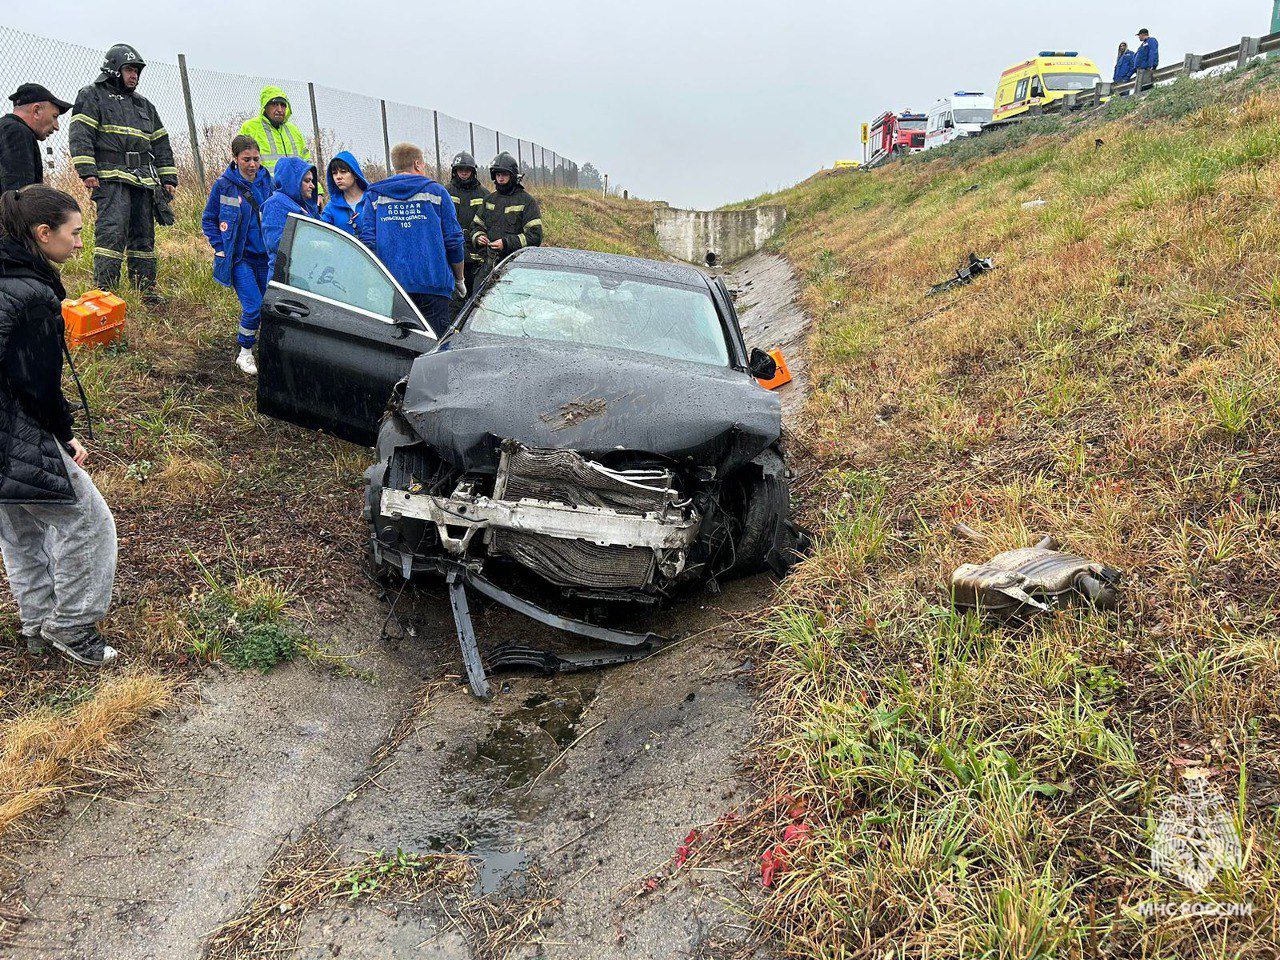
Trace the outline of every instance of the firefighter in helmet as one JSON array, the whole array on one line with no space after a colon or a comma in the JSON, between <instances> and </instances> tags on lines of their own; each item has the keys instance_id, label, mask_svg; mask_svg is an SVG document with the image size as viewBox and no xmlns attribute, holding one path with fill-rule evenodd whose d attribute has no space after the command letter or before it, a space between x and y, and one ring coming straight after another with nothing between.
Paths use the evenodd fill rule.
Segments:
<instances>
[{"instance_id":1,"label":"firefighter in helmet","mask_svg":"<svg viewBox=\"0 0 1280 960\"><path fill-rule=\"evenodd\" d=\"M484 263L484 255L471 242L474 221L478 218L486 200L490 195L480 182L476 162L470 153L463 151L455 156L452 162L450 179L448 189L454 203L459 223L468 242L467 255L464 265L464 276L468 290L472 290L477 268Z\"/></svg>"},{"instance_id":2,"label":"firefighter in helmet","mask_svg":"<svg viewBox=\"0 0 1280 960\"><path fill-rule=\"evenodd\" d=\"M172 223L167 201L176 189L178 178L169 138L153 104L136 92L145 61L131 45L117 44L108 49L99 78L79 91L70 120L69 141L72 162L97 206L97 217L94 229L94 284L103 289L116 289L126 260L130 277L149 303L161 299L156 295L155 222Z\"/></svg>"},{"instance_id":3,"label":"firefighter in helmet","mask_svg":"<svg viewBox=\"0 0 1280 960\"><path fill-rule=\"evenodd\" d=\"M495 189L485 200L471 228L470 238L476 249L488 251L487 264L495 264L514 251L527 246L541 246L543 237L542 222L537 201L521 185L522 177L516 160L508 152L501 152L491 163L489 172Z\"/></svg>"}]
</instances>

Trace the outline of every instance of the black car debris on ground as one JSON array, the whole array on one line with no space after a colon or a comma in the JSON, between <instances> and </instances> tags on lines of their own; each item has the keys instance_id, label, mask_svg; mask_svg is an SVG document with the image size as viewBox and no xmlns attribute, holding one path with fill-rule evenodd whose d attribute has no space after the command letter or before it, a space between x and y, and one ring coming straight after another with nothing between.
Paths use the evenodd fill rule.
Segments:
<instances>
[{"instance_id":1,"label":"black car debris on ground","mask_svg":"<svg viewBox=\"0 0 1280 960\"><path fill-rule=\"evenodd\" d=\"M657 648L664 638L604 625L612 611L659 604L729 578L768 569L781 576L803 550L806 538L791 520L788 476L781 445L781 403L756 380L772 376L773 360L759 349L748 352L724 282L689 266L576 250L531 247L509 256L474 295L451 329L438 341L394 279L359 241L325 224L290 216L264 306L257 395L259 412L377 449L378 462L369 469L366 510L374 560L381 570L407 581L422 572L445 576L470 684L480 697L489 689L472 628L466 586L555 628L607 643L603 649L568 654L510 646L491 653L488 666L567 671L639 659Z\"/></svg>"}]
</instances>

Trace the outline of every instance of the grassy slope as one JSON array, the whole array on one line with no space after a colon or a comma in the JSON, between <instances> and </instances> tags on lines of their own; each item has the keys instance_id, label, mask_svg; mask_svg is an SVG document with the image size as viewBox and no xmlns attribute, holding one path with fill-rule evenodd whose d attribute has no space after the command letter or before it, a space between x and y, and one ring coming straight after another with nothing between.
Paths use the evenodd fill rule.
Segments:
<instances>
[{"instance_id":1,"label":"grassy slope","mask_svg":"<svg viewBox=\"0 0 1280 960\"><path fill-rule=\"evenodd\" d=\"M180 224L160 235L161 284L173 301L160 311L145 310L129 291L128 347L78 351L77 360L96 420L90 471L116 514L122 543L116 600L108 628L122 650L126 666L100 677L51 659L35 663L20 650L17 619L6 590L0 612L0 832L62 790L91 781L120 754L126 727L166 703L192 667L219 651L188 628L190 614L214 591L226 591L247 612L291 607L304 620L332 615L346 589L364 582L360 569L359 492L367 451L257 417L252 387L231 365L237 309L233 294L211 281L209 252L197 225L204 197L183 193L177 202ZM542 192L547 243L645 255L655 252L650 205L575 191ZM88 252L63 272L72 296L91 283Z\"/></svg>"},{"instance_id":2,"label":"grassy slope","mask_svg":"<svg viewBox=\"0 0 1280 960\"><path fill-rule=\"evenodd\" d=\"M786 204L792 217L780 246L804 277L803 301L815 320L812 390L800 436L823 471L813 515L821 517L817 555L795 576L765 642L772 655L768 749L762 754L782 810L799 800L815 833L762 911L761 921L798 957L1275 956L1278 863L1280 619L1276 614L1280 408L1280 97L1266 67L1234 82L1182 82L1140 107L1119 101L1101 121L1038 123L1042 135L1019 146L979 141L865 174L824 174L767 200ZM1001 628L949 613L945 583L954 568L1046 536L1127 573L1120 614L1049 616L1024 629ZM1186 888L1149 870L1149 812L1188 768L1208 769L1242 825L1248 861L1240 875L1223 875L1204 899L1253 902L1252 919L1139 919L1132 908L1144 899L1186 900ZM925 300L924 289L950 274L970 251L995 258L1000 270L967 288ZM951 533L957 520L979 531L981 543Z\"/></svg>"}]
</instances>

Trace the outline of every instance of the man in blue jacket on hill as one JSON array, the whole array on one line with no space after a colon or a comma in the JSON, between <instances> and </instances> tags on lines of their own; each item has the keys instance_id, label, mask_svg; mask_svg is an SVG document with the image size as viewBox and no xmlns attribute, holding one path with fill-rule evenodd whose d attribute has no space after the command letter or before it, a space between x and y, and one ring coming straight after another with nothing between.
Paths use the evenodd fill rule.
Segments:
<instances>
[{"instance_id":1,"label":"man in blue jacket on hill","mask_svg":"<svg viewBox=\"0 0 1280 960\"><path fill-rule=\"evenodd\" d=\"M1140 93L1153 87L1153 74L1159 66L1159 44L1157 39L1150 35L1149 31L1144 28L1139 31L1137 35L1141 42L1137 52L1136 59L1137 77L1135 90Z\"/></svg>"},{"instance_id":2,"label":"man in blue jacket on hill","mask_svg":"<svg viewBox=\"0 0 1280 960\"><path fill-rule=\"evenodd\" d=\"M392 149L393 176L370 186L364 197L358 225L358 237L376 253L418 307L425 320L439 336L450 324L450 306L453 295L467 296L463 275L464 239L449 192L426 174L425 156L419 147L403 142Z\"/></svg>"}]
</instances>

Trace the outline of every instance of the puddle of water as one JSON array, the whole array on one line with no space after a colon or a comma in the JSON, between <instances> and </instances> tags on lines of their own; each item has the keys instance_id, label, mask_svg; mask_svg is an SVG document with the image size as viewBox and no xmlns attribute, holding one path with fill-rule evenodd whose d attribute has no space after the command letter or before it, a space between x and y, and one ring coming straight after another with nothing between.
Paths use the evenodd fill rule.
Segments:
<instances>
[{"instance_id":1,"label":"puddle of water","mask_svg":"<svg viewBox=\"0 0 1280 960\"><path fill-rule=\"evenodd\" d=\"M427 841L429 848L467 854L475 859L478 871L477 894L490 895L502 888L518 893L523 889L522 877L529 859L518 840L521 823L537 815L545 804L534 797L530 788L537 779L539 788L556 774L538 779L552 762L582 734L581 718L595 697L600 679L588 677L574 684L560 680L547 692L535 692L506 714L479 741L454 747L445 763L456 800L476 811L450 835L433 837Z\"/></svg>"},{"instance_id":2,"label":"puddle of water","mask_svg":"<svg viewBox=\"0 0 1280 960\"><path fill-rule=\"evenodd\" d=\"M536 693L526 699L520 706L503 717L481 742L456 748L450 758L455 770L480 779L491 800L514 811L519 805L520 791L538 777L554 759L580 735L580 719L596 694L596 685L559 687L552 693Z\"/></svg>"}]
</instances>

